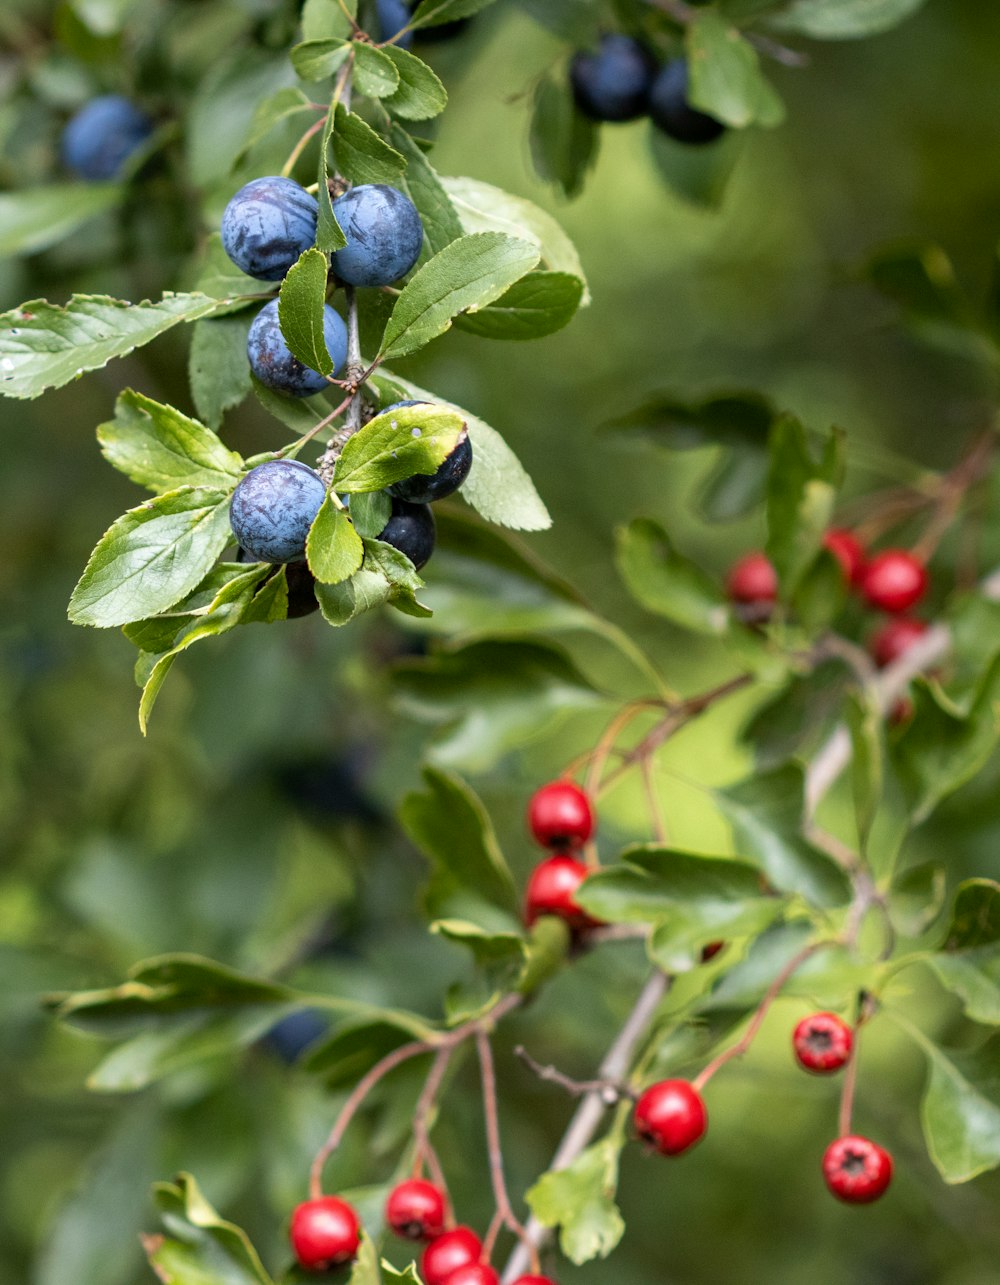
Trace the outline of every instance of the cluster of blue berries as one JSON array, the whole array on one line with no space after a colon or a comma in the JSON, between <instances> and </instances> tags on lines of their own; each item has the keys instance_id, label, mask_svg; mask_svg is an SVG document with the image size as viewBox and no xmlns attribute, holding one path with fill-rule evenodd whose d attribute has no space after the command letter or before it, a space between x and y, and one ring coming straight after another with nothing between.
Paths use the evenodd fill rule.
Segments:
<instances>
[{"instance_id":1,"label":"cluster of blue berries","mask_svg":"<svg viewBox=\"0 0 1000 1285\"><path fill-rule=\"evenodd\" d=\"M692 145L703 145L713 142L725 132L725 125L713 117L692 107L688 101L688 67L685 58L675 58L661 65L650 49L637 39L621 34L603 34L597 50L577 53L571 62L570 81L576 105L583 114L596 121L618 123L649 116L655 126L676 141Z\"/></svg>"}]
</instances>

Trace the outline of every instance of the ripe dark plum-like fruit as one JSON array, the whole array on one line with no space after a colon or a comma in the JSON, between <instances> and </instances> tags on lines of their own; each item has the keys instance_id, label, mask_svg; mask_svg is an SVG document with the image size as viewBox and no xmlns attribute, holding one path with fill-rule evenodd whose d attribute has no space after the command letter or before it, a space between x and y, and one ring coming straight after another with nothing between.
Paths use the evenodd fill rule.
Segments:
<instances>
[{"instance_id":1,"label":"ripe dark plum-like fruit","mask_svg":"<svg viewBox=\"0 0 1000 1285\"><path fill-rule=\"evenodd\" d=\"M316 200L293 180L277 175L252 180L237 192L228 203L223 214L221 229L223 247L234 264L249 276L266 281L280 281L304 251L314 245L317 231L318 207Z\"/></svg>"},{"instance_id":2,"label":"ripe dark plum-like fruit","mask_svg":"<svg viewBox=\"0 0 1000 1285\"><path fill-rule=\"evenodd\" d=\"M422 1254L420 1274L426 1285L445 1285L451 1274L460 1268L478 1261L482 1252L482 1240L467 1226L459 1226L432 1240Z\"/></svg>"},{"instance_id":3,"label":"ripe dark plum-like fruit","mask_svg":"<svg viewBox=\"0 0 1000 1285\"><path fill-rule=\"evenodd\" d=\"M877 1144L866 1138L855 1135L848 1135L838 1139L828 1147L823 1157L822 1168L825 1182L832 1194L845 1203L860 1204L873 1202L883 1194L891 1182L893 1167L891 1155Z\"/></svg>"},{"instance_id":4,"label":"ripe dark plum-like fruit","mask_svg":"<svg viewBox=\"0 0 1000 1285\"><path fill-rule=\"evenodd\" d=\"M437 1185L423 1179L409 1179L398 1184L391 1191L387 1200L385 1213L387 1223L398 1236L414 1240L432 1240L444 1231L446 1212L445 1195Z\"/></svg>"},{"instance_id":5,"label":"ripe dark plum-like fruit","mask_svg":"<svg viewBox=\"0 0 1000 1285\"><path fill-rule=\"evenodd\" d=\"M846 529L834 528L826 533L823 540L823 546L836 557L842 568L847 585L855 586L860 583L866 563L866 555L864 547L854 534Z\"/></svg>"},{"instance_id":6,"label":"ripe dark plum-like fruit","mask_svg":"<svg viewBox=\"0 0 1000 1285\"><path fill-rule=\"evenodd\" d=\"M599 922L590 916L575 900L576 893L591 871L586 864L567 854L557 854L542 861L533 870L526 887L524 917L529 927L544 915L553 915L565 921L571 929L580 931L597 926Z\"/></svg>"},{"instance_id":7,"label":"ripe dark plum-like fruit","mask_svg":"<svg viewBox=\"0 0 1000 1285\"><path fill-rule=\"evenodd\" d=\"M473 455L471 440L466 436L455 447L433 474L416 474L388 487L389 494L412 503L431 503L449 496L457 491L465 481L472 467ZM413 400L405 400L388 405L381 413L387 414L398 408L429 404Z\"/></svg>"},{"instance_id":8,"label":"ripe dark plum-like fruit","mask_svg":"<svg viewBox=\"0 0 1000 1285\"><path fill-rule=\"evenodd\" d=\"M426 564L434 551L436 536L436 526L430 507L425 504L414 504L393 497L391 517L377 538L389 544L408 557L418 571Z\"/></svg>"},{"instance_id":9,"label":"ripe dark plum-like fruit","mask_svg":"<svg viewBox=\"0 0 1000 1285\"><path fill-rule=\"evenodd\" d=\"M594 813L589 797L584 790L570 780L556 780L538 789L530 800L527 817L529 828L536 841L545 847L577 846L586 842L593 835L595 827Z\"/></svg>"},{"instance_id":10,"label":"ripe dark plum-like fruit","mask_svg":"<svg viewBox=\"0 0 1000 1285\"><path fill-rule=\"evenodd\" d=\"M316 472L298 461L274 460L260 465L245 476L236 487L230 505L230 521L237 543L255 560L274 563L294 562L303 558L307 535L326 494L326 487Z\"/></svg>"},{"instance_id":11,"label":"ripe dark plum-like fruit","mask_svg":"<svg viewBox=\"0 0 1000 1285\"><path fill-rule=\"evenodd\" d=\"M670 1079L655 1083L643 1093L636 1103L633 1115L634 1125L639 1136L665 1155L677 1155L687 1150L700 1140L707 1128L707 1114L701 1094L688 1080Z\"/></svg>"},{"instance_id":12,"label":"ripe dark plum-like fruit","mask_svg":"<svg viewBox=\"0 0 1000 1285\"><path fill-rule=\"evenodd\" d=\"M293 1213L290 1225L290 1239L298 1264L308 1271L322 1272L352 1260L356 1255L360 1242L360 1229L357 1215L351 1205L337 1197L327 1196L301 1203Z\"/></svg>"},{"instance_id":13,"label":"ripe dark plum-like fruit","mask_svg":"<svg viewBox=\"0 0 1000 1285\"><path fill-rule=\"evenodd\" d=\"M691 145L705 145L718 139L726 131L726 126L714 117L691 106L688 101L688 67L685 59L679 58L665 63L654 78L649 91L649 115L655 125L663 132L677 141Z\"/></svg>"},{"instance_id":14,"label":"ripe dark plum-like fruit","mask_svg":"<svg viewBox=\"0 0 1000 1285\"><path fill-rule=\"evenodd\" d=\"M289 619L300 618L312 614L319 609L319 603L315 593L315 579L305 560L288 562L285 567L285 576L287 592L287 615ZM237 561L245 563L261 561L240 547L237 556Z\"/></svg>"},{"instance_id":15,"label":"ripe dark plum-like fruit","mask_svg":"<svg viewBox=\"0 0 1000 1285\"><path fill-rule=\"evenodd\" d=\"M253 374L266 387L297 397L307 397L330 387L328 381L321 373L310 368L296 358L289 349L280 329L278 300L272 300L261 309L250 327L247 343L248 360ZM324 340L337 374L343 366L347 356L347 329L342 317L329 305L324 305Z\"/></svg>"},{"instance_id":16,"label":"ripe dark plum-like fruit","mask_svg":"<svg viewBox=\"0 0 1000 1285\"><path fill-rule=\"evenodd\" d=\"M649 93L657 65L653 54L640 42L624 34L610 33L602 36L597 51L576 53L570 65L570 80L574 98L579 110L592 119L603 122L618 123L637 119L646 113Z\"/></svg>"},{"instance_id":17,"label":"ripe dark plum-like fruit","mask_svg":"<svg viewBox=\"0 0 1000 1285\"><path fill-rule=\"evenodd\" d=\"M92 99L75 113L66 124L61 141L61 153L65 165L84 179L99 181L115 178L128 158L147 140L153 129L153 122L145 113L127 98L117 95L108 95Z\"/></svg>"},{"instance_id":18,"label":"ripe dark plum-like fruit","mask_svg":"<svg viewBox=\"0 0 1000 1285\"><path fill-rule=\"evenodd\" d=\"M382 184L362 184L351 189L333 203L334 213L349 244L332 254L332 269L341 280L353 286L381 286L391 284L410 271L419 256L423 241L423 229L417 209L405 194L390 186Z\"/></svg>"},{"instance_id":19,"label":"ripe dark plum-like fruit","mask_svg":"<svg viewBox=\"0 0 1000 1285\"><path fill-rule=\"evenodd\" d=\"M869 650L877 665L881 668L888 666L900 658L927 633L929 626L925 621L911 617L901 616L888 621L872 635L868 642Z\"/></svg>"},{"instance_id":20,"label":"ripe dark plum-like fruit","mask_svg":"<svg viewBox=\"0 0 1000 1285\"><path fill-rule=\"evenodd\" d=\"M325 1020L314 1010L304 1009L290 1014L278 1022L267 1031L262 1041L269 1048L286 1064L294 1064L311 1045L330 1031L329 1022Z\"/></svg>"},{"instance_id":21,"label":"ripe dark plum-like fruit","mask_svg":"<svg viewBox=\"0 0 1000 1285\"><path fill-rule=\"evenodd\" d=\"M853 1047L854 1035L852 1028L837 1015L829 1012L818 1012L801 1020L796 1026L793 1033L793 1048L797 1060L804 1069L817 1074L827 1074L837 1071L849 1061Z\"/></svg>"},{"instance_id":22,"label":"ripe dark plum-like fruit","mask_svg":"<svg viewBox=\"0 0 1000 1285\"><path fill-rule=\"evenodd\" d=\"M410 31L396 39L398 35L409 23L411 16L410 6L403 0L376 0L375 6L380 38L384 42L392 41L398 48L409 49L413 42L414 33Z\"/></svg>"},{"instance_id":23,"label":"ripe dark plum-like fruit","mask_svg":"<svg viewBox=\"0 0 1000 1285\"><path fill-rule=\"evenodd\" d=\"M778 596L778 579L773 565L763 552L754 551L740 559L731 567L727 579L728 598L739 604L762 607L772 605Z\"/></svg>"},{"instance_id":24,"label":"ripe dark plum-like fruit","mask_svg":"<svg viewBox=\"0 0 1000 1285\"><path fill-rule=\"evenodd\" d=\"M861 583L862 594L871 606L892 614L898 614L907 611L923 598L928 586L928 575L922 561L906 550L890 549L879 553L870 560L864 571Z\"/></svg>"}]
</instances>

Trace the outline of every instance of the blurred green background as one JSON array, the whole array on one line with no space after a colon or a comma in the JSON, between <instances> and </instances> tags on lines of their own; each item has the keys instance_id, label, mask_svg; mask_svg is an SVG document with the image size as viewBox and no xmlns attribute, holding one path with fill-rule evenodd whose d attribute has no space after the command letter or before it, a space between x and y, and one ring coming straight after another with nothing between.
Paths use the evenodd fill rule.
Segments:
<instances>
[{"instance_id":1,"label":"blurred green background","mask_svg":"<svg viewBox=\"0 0 1000 1285\"><path fill-rule=\"evenodd\" d=\"M138 957L183 949L434 1014L463 961L424 931L415 909L423 865L393 822L394 803L415 781L428 730L409 721L392 698L391 662L415 644L384 618L337 634L317 617L236 633L175 669L145 741L138 733L129 644L68 625L64 604L96 538L137 494L102 462L92 434L126 384L190 412L184 334L176 330L143 352L34 403L3 403L0 727L0 1072L0 1279L42 1285L125 1285L146 1280L136 1233L154 1225L146 1186L182 1167L280 1264L283 1216L304 1193L305 1169L336 1104L267 1047L176 1070L158 1087L122 1097L87 1092L84 1081L105 1047L52 1024L38 1009L41 991L113 984ZM716 571L764 535L760 520L708 528L686 503L707 456L658 454L599 435L598 426L659 388L690 397L732 388L760 389L816 427L847 428L856 492L947 464L991 414L991 380L974 364L918 346L865 281L860 265L885 242L928 238L946 247L974 298L989 298L1000 220L1000 9L972 0L934 0L900 29L866 42L809 46L810 68L771 72L789 107L784 127L747 137L720 208L696 209L669 192L652 164L646 123L604 129L599 163L578 201L561 203L532 174L525 99L537 74L566 53L514 3L502 0L460 40L429 51L452 96L433 158L441 173L472 175L552 208L579 246L594 300L566 332L533 344L492 344L452 332L403 371L500 428L537 481L555 524L529 544L661 661L675 686L692 691L725 675L718 655L641 616L613 573L612 529L637 514L664 522L684 550ZM923 1061L888 1028L865 1037L858 1125L893 1146L899 1174L890 1196L874 1209L843 1209L821 1190L817 1158L834 1130L834 1092L791 1069L786 1029L804 1005L780 1004L751 1057L712 1084L710 1137L683 1165L626 1153L621 1196L630 1231L611 1261L560 1272L560 1280L631 1285L752 1281L977 1285L998 1281L997 1178L946 1189L926 1158L917 1123ZM9 0L0 19L0 182L13 189L58 177L54 143L67 112L98 90L136 89L168 119L187 103L172 139L126 207L43 254L1 265L2 306L89 289L132 298L185 283L200 199L215 216L238 183L229 170L257 99L285 80L296 5L232 0L143 4L123 43L93 36L71 5ZM623 946L577 963L501 1039L502 1110L512 1185L521 1191L546 1164L571 1106L516 1066L508 1047L524 1038L538 1057L587 1076L640 985L639 953ZM736 779L751 766L736 737L746 704L712 713L665 753L660 778L675 841L704 851L724 848L728 833L697 787ZM476 777L516 873L533 863L520 818L529 790L593 742L602 718L588 711L540 720L535 737ZM995 765L922 830L914 844L960 873L1000 875ZM466 1220L485 1224L490 1208L471 1067L460 1078L440 1132ZM331 1168L331 1183L352 1186L387 1178L402 1122L388 1109L359 1124ZM224 436L246 454L281 443L285 431L250 405L228 419ZM646 836L635 795L620 790L602 817L606 842ZM926 980L913 973L914 1001L943 1030L951 1011ZM604 651L581 657L612 688L633 682Z\"/></svg>"}]
</instances>

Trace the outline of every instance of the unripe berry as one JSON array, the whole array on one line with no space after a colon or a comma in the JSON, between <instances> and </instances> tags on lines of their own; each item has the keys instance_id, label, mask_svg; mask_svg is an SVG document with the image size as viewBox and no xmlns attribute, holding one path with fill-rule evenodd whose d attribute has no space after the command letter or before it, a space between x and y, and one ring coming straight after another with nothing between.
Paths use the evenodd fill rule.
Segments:
<instances>
[{"instance_id":1,"label":"unripe berry","mask_svg":"<svg viewBox=\"0 0 1000 1285\"><path fill-rule=\"evenodd\" d=\"M445 1285L500 1285L500 1277L493 1267L487 1264L479 1263L470 1263L459 1268L447 1276Z\"/></svg>"},{"instance_id":2,"label":"unripe berry","mask_svg":"<svg viewBox=\"0 0 1000 1285\"><path fill-rule=\"evenodd\" d=\"M879 1198L889 1186L892 1177L893 1163L890 1154L875 1143L861 1136L850 1135L839 1138L828 1147L823 1158L823 1176L829 1191L839 1199L847 1203L869 1203Z\"/></svg>"},{"instance_id":3,"label":"unripe berry","mask_svg":"<svg viewBox=\"0 0 1000 1285\"><path fill-rule=\"evenodd\" d=\"M923 563L911 553L898 549L889 549L881 552L871 559L864 571L861 583L862 593L870 605L878 609L894 614L907 611L923 598L928 586L928 575Z\"/></svg>"},{"instance_id":4,"label":"unripe berry","mask_svg":"<svg viewBox=\"0 0 1000 1285\"><path fill-rule=\"evenodd\" d=\"M478 1236L467 1226L458 1226L433 1240L427 1247L422 1256L420 1273L426 1285L445 1285L451 1274L468 1264L478 1262L482 1251L482 1244Z\"/></svg>"},{"instance_id":5,"label":"unripe berry","mask_svg":"<svg viewBox=\"0 0 1000 1285\"><path fill-rule=\"evenodd\" d=\"M799 1064L806 1070L821 1074L835 1072L847 1063L851 1054L854 1037L852 1029L838 1015L827 1012L819 1012L803 1019L796 1026L793 1033L793 1048Z\"/></svg>"},{"instance_id":6,"label":"unripe berry","mask_svg":"<svg viewBox=\"0 0 1000 1285\"><path fill-rule=\"evenodd\" d=\"M870 637L868 647L877 665L881 668L888 666L905 654L927 631L929 626L925 621L910 617L899 617L888 621Z\"/></svg>"},{"instance_id":7,"label":"unripe berry","mask_svg":"<svg viewBox=\"0 0 1000 1285\"><path fill-rule=\"evenodd\" d=\"M734 603L757 606L774 604L778 593L778 579L773 565L763 552L755 551L738 560L730 569L727 579L728 596Z\"/></svg>"},{"instance_id":8,"label":"unripe berry","mask_svg":"<svg viewBox=\"0 0 1000 1285\"><path fill-rule=\"evenodd\" d=\"M577 846L586 842L594 833L595 819L589 796L571 781L559 780L543 786L533 795L528 808L528 825L535 839L544 847Z\"/></svg>"},{"instance_id":9,"label":"unripe berry","mask_svg":"<svg viewBox=\"0 0 1000 1285\"><path fill-rule=\"evenodd\" d=\"M360 1242L359 1221L354 1209L346 1202L336 1197L329 1196L301 1203L293 1212L290 1225L290 1240L299 1265L309 1271L324 1271L352 1260L356 1255Z\"/></svg>"},{"instance_id":10,"label":"unripe berry","mask_svg":"<svg viewBox=\"0 0 1000 1285\"><path fill-rule=\"evenodd\" d=\"M835 528L828 531L824 537L823 544L837 559L841 566L848 585L854 586L859 584L865 568L866 554L863 546L854 534L848 530Z\"/></svg>"},{"instance_id":11,"label":"unripe berry","mask_svg":"<svg viewBox=\"0 0 1000 1285\"><path fill-rule=\"evenodd\" d=\"M640 1137L653 1145L662 1155L675 1155L684 1152L698 1142L707 1129L707 1113L700 1093L689 1081L677 1079L670 1079L654 1084L643 1093L635 1105L633 1116L635 1128Z\"/></svg>"},{"instance_id":12,"label":"unripe berry","mask_svg":"<svg viewBox=\"0 0 1000 1285\"><path fill-rule=\"evenodd\" d=\"M432 1240L444 1231L446 1207L444 1194L437 1185L422 1179L410 1179L399 1184L390 1192L386 1205L386 1221L396 1234L404 1238L416 1240Z\"/></svg>"},{"instance_id":13,"label":"unripe berry","mask_svg":"<svg viewBox=\"0 0 1000 1285\"><path fill-rule=\"evenodd\" d=\"M526 890L524 918L529 927L544 915L552 915L562 919L573 929L578 931L597 926L599 921L592 918L575 900L575 894L590 872L587 865L574 857L564 854L556 854L539 863L530 876Z\"/></svg>"}]
</instances>

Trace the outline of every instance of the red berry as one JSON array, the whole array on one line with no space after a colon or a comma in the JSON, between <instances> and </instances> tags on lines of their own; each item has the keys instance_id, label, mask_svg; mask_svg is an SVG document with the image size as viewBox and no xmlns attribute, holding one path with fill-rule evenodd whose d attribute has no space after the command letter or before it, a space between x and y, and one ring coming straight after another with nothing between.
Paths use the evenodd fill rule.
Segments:
<instances>
[{"instance_id":1,"label":"red berry","mask_svg":"<svg viewBox=\"0 0 1000 1285\"><path fill-rule=\"evenodd\" d=\"M707 944L702 948L701 955L701 963L707 963L725 948L726 943L723 941L715 941Z\"/></svg>"},{"instance_id":2,"label":"red berry","mask_svg":"<svg viewBox=\"0 0 1000 1285\"><path fill-rule=\"evenodd\" d=\"M902 616L888 621L870 637L868 645L869 650L879 668L886 667L901 657L927 632L929 625L924 621L911 617Z\"/></svg>"},{"instance_id":3,"label":"red berry","mask_svg":"<svg viewBox=\"0 0 1000 1285\"><path fill-rule=\"evenodd\" d=\"M861 584L863 595L871 606L894 614L906 611L923 598L928 586L928 577L926 569L921 561L905 550L891 549L877 554L864 569Z\"/></svg>"},{"instance_id":4,"label":"red berry","mask_svg":"<svg viewBox=\"0 0 1000 1285\"><path fill-rule=\"evenodd\" d=\"M416 1240L430 1240L444 1232L446 1205L444 1194L439 1187L423 1179L410 1179L399 1184L390 1192L386 1205L386 1221L396 1234L404 1238Z\"/></svg>"},{"instance_id":5,"label":"red berry","mask_svg":"<svg viewBox=\"0 0 1000 1285\"><path fill-rule=\"evenodd\" d=\"M841 1137L827 1147L823 1160L823 1175L828 1188L839 1199L848 1203L869 1203L879 1198L889 1186L892 1177L893 1163L889 1153L869 1139L855 1135Z\"/></svg>"},{"instance_id":6,"label":"red berry","mask_svg":"<svg viewBox=\"0 0 1000 1285\"><path fill-rule=\"evenodd\" d=\"M707 1126L707 1115L704 1103L697 1089L687 1080L669 1079L653 1085L642 1094L635 1105L633 1119L638 1134L664 1155L680 1154L695 1144L705 1133Z\"/></svg>"},{"instance_id":7,"label":"red berry","mask_svg":"<svg viewBox=\"0 0 1000 1285\"><path fill-rule=\"evenodd\" d=\"M822 1074L836 1071L846 1064L850 1057L853 1045L853 1031L838 1015L827 1012L819 1012L805 1018L798 1023L793 1032L793 1046L796 1058L802 1067L809 1071Z\"/></svg>"},{"instance_id":8,"label":"red berry","mask_svg":"<svg viewBox=\"0 0 1000 1285\"><path fill-rule=\"evenodd\" d=\"M516 1279L512 1285L556 1285L549 1277L538 1275L525 1275Z\"/></svg>"},{"instance_id":9,"label":"red berry","mask_svg":"<svg viewBox=\"0 0 1000 1285\"><path fill-rule=\"evenodd\" d=\"M293 1250L300 1266L309 1271L324 1271L334 1266L348 1262L355 1257L360 1243L359 1221L354 1209L346 1202L336 1197L329 1196L301 1203L293 1212L290 1225L290 1238Z\"/></svg>"},{"instance_id":10,"label":"red berry","mask_svg":"<svg viewBox=\"0 0 1000 1285\"><path fill-rule=\"evenodd\" d=\"M590 838L595 828L594 812L588 795L572 781L560 780L544 785L533 796L528 807L528 823L533 836L543 847L578 846Z\"/></svg>"},{"instance_id":11,"label":"red berry","mask_svg":"<svg viewBox=\"0 0 1000 1285\"><path fill-rule=\"evenodd\" d=\"M554 915L564 920L572 929L581 930L595 926L598 922L588 915L575 901L575 894L591 870L581 861L568 855L554 855L537 864L530 877L526 891L524 917L530 927L542 915Z\"/></svg>"},{"instance_id":12,"label":"red berry","mask_svg":"<svg viewBox=\"0 0 1000 1285\"><path fill-rule=\"evenodd\" d=\"M860 581L865 567L866 557L864 547L853 533L844 529L830 529L823 538L823 545L836 557L842 568L846 582L850 585L857 585Z\"/></svg>"},{"instance_id":13,"label":"red berry","mask_svg":"<svg viewBox=\"0 0 1000 1285\"><path fill-rule=\"evenodd\" d=\"M446 1285L500 1285L500 1278L497 1272L490 1265L476 1262L460 1267L446 1277Z\"/></svg>"},{"instance_id":14,"label":"red berry","mask_svg":"<svg viewBox=\"0 0 1000 1285\"><path fill-rule=\"evenodd\" d=\"M727 577L728 595L733 602L744 604L770 604L776 600L778 592L778 579L773 565L763 552L756 551L746 555L732 566Z\"/></svg>"},{"instance_id":15,"label":"red berry","mask_svg":"<svg viewBox=\"0 0 1000 1285\"><path fill-rule=\"evenodd\" d=\"M889 721L892 726L898 726L907 722L912 718L915 711L913 701L909 697L905 696L899 698L893 705L889 714Z\"/></svg>"},{"instance_id":16,"label":"red berry","mask_svg":"<svg viewBox=\"0 0 1000 1285\"><path fill-rule=\"evenodd\" d=\"M482 1244L478 1236L467 1226L458 1226L434 1239L424 1250L421 1263L421 1275L427 1285L444 1285L452 1273L468 1264L477 1263L482 1252Z\"/></svg>"}]
</instances>

